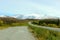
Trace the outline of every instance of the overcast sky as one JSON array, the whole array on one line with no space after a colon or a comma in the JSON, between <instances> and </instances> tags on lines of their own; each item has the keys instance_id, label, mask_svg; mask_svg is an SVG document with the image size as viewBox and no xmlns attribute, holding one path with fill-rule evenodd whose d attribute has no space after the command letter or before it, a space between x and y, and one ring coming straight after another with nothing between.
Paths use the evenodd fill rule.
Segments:
<instances>
[{"instance_id":1,"label":"overcast sky","mask_svg":"<svg viewBox=\"0 0 60 40\"><path fill-rule=\"evenodd\" d=\"M6 15L10 16L18 14L25 14L23 15L32 14L37 14L44 15L53 16L60 17L60 0L0 0L0 15Z\"/></svg>"}]
</instances>

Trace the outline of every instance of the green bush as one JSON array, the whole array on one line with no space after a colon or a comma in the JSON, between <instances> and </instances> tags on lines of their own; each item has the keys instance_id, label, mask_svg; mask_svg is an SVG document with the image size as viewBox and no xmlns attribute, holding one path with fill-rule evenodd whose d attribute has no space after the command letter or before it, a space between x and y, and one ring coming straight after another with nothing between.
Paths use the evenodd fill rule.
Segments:
<instances>
[{"instance_id":1,"label":"green bush","mask_svg":"<svg viewBox=\"0 0 60 40\"><path fill-rule=\"evenodd\" d=\"M47 24L46 23L42 23L41 26L47 26Z\"/></svg>"},{"instance_id":2,"label":"green bush","mask_svg":"<svg viewBox=\"0 0 60 40\"><path fill-rule=\"evenodd\" d=\"M1 19L0 21L0 26L2 26L3 25L3 21Z\"/></svg>"},{"instance_id":3,"label":"green bush","mask_svg":"<svg viewBox=\"0 0 60 40\"><path fill-rule=\"evenodd\" d=\"M52 19L44 19L39 21L33 22L31 23L37 25L46 26L53 27L60 28L60 21L59 24L57 19L54 20Z\"/></svg>"},{"instance_id":4,"label":"green bush","mask_svg":"<svg viewBox=\"0 0 60 40\"><path fill-rule=\"evenodd\" d=\"M46 26L52 27L56 27L57 29L58 26L54 24L49 24Z\"/></svg>"}]
</instances>

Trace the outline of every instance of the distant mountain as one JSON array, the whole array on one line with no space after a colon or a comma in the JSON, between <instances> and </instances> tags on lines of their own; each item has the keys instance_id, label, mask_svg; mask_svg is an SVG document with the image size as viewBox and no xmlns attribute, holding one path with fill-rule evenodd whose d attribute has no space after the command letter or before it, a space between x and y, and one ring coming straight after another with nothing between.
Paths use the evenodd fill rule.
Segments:
<instances>
[{"instance_id":1,"label":"distant mountain","mask_svg":"<svg viewBox=\"0 0 60 40\"><path fill-rule=\"evenodd\" d=\"M28 14L26 15L18 15L12 16L19 19L41 19L39 17L41 16L37 14Z\"/></svg>"},{"instance_id":2,"label":"distant mountain","mask_svg":"<svg viewBox=\"0 0 60 40\"><path fill-rule=\"evenodd\" d=\"M18 19L23 19L24 15L14 15L16 16L11 16Z\"/></svg>"},{"instance_id":3,"label":"distant mountain","mask_svg":"<svg viewBox=\"0 0 60 40\"><path fill-rule=\"evenodd\" d=\"M49 16L45 15L47 16L40 14L39 14L35 13L37 14L34 13L30 14L26 14L28 15L20 14L12 16L0 15L0 17L13 17L19 19L56 19L58 17Z\"/></svg>"},{"instance_id":4,"label":"distant mountain","mask_svg":"<svg viewBox=\"0 0 60 40\"><path fill-rule=\"evenodd\" d=\"M47 16L46 16L38 14L29 14L25 15L18 15L14 16L15 18L22 19L57 19L59 17Z\"/></svg>"}]
</instances>

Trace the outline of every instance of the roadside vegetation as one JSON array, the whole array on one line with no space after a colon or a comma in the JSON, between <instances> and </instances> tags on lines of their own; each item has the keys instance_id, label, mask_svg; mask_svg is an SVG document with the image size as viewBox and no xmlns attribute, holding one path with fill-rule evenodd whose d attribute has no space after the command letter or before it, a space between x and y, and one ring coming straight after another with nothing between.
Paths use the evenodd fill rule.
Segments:
<instances>
[{"instance_id":1,"label":"roadside vegetation","mask_svg":"<svg viewBox=\"0 0 60 40\"><path fill-rule=\"evenodd\" d=\"M9 17L0 17L0 29L4 29L10 27L21 26L28 26L28 22L31 21L38 21L34 19L20 19Z\"/></svg>"},{"instance_id":2,"label":"roadside vegetation","mask_svg":"<svg viewBox=\"0 0 60 40\"><path fill-rule=\"evenodd\" d=\"M29 26L30 31L34 34L33 35L39 40L60 40L60 32L48 30L46 29L40 28L30 25ZM38 21L33 21L32 24L41 26L44 27L42 26L49 27L60 28L60 23L59 25L60 21L57 19L46 19L42 20L42 19Z\"/></svg>"},{"instance_id":3,"label":"roadside vegetation","mask_svg":"<svg viewBox=\"0 0 60 40\"><path fill-rule=\"evenodd\" d=\"M41 20L36 22L32 22L32 23L37 25L49 27L60 28L60 19L41 19Z\"/></svg>"},{"instance_id":4,"label":"roadside vegetation","mask_svg":"<svg viewBox=\"0 0 60 40\"><path fill-rule=\"evenodd\" d=\"M52 31L49 30L36 27L30 25L29 28L30 30L33 34L38 40L60 40L60 32Z\"/></svg>"},{"instance_id":5,"label":"roadside vegetation","mask_svg":"<svg viewBox=\"0 0 60 40\"><path fill-rule=\"evenodd\" d=\"M24 26L28 25L27 22L29 21L25 20L22 20L10 17L0 17L0 29L4 29L9 27L20 26Z\"/></svg>"}]
</instances>

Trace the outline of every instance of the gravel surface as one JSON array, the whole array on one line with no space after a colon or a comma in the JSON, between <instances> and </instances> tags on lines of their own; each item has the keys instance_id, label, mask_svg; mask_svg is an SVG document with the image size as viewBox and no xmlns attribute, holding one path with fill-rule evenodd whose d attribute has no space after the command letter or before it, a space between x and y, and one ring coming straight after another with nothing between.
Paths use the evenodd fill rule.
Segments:
<instances>
[{"instance_id":1,"label":"gravel surface","mask_svg":"<svg viewBox=\"0 0 60 40\"><path fill-rule=\"evenodd\" d=\"M0 40L35 40L34 36L31 36L33 35L29 32L28 27L23 26L21 27L12 27L2 30L0 30Z\"/></svg>"}]
</instances>

